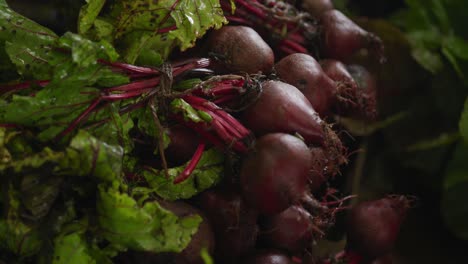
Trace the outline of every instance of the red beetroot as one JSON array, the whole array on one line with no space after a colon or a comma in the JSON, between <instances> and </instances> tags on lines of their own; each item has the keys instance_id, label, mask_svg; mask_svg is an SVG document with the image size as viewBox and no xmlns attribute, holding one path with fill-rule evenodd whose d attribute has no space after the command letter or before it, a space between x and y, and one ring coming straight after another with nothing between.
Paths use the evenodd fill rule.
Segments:
<instances>
[{"instance_id":1,"label":"red beetroot","mask_svg":"<svg viewBox=\"0 0 468 264\"><path fill-rule=\"evenodd\" d=\"M360 27L338 10L333 9L323 13L319 20L322 27L321 33L322 41L321 40L322 49L326 57L342 60L345 60L356 52L361 49L366 49L375 54L376 54L380 61L384 61L383 52L383 44L379 37L371 33L366 31Z\"/></svg>"},{"instance_id":2,"label":"red beetroot","mask_svg":"<svg viewBox=\"0 0 468 264\"><path fill-rule=\"evenodd\" d=\"M288 84L278 81L267 81L262 83L262 92L257 101L247 108L243 113L241 118L245 125L253 131L256 135L260 136L269 133L277 132L292 133L299 133L305 140L307 144L325 145L324 127L326 124L322 121L309 102L297 88Z\"/></svg>"},{"instance_id":3,"label":"red beetroot","mask_svg":"<svg viewBox=\"0 0 468 264\"><path fill-rule=\"evenodd\" d=\"M331 0L303 0L301 6L303 10L309 12L312 16L317 17L318 17L323 13L334 8L333 4Z\"/></svg>"},{"instance_id":4,"label":"red beetroot","mask_svg":"<svg viewBox=\"0 0 468 264\"><path fill-rule=\"evenodd\" d=\"M293 253L299 253L305 249L310 247L314 236L313 235L314 229L312 216L304 209L299 206L290 206L288 209L277 215L272 216L266 219L262 224L261 239L271 246L283 249Z\"/></svg>"},{"instance_id":5,"label":"red beetroot","mask_svg":"<svg viewBox=\"0 0 468 264\"><path fill-rule=\"evenodd\" d=\"M260 213L270 215L279 213L298 201L307 190L307 184L310 168L310 153L303 141L296 137L291 135L279 133L273 133L260 137L253 148L242 163L240 175L241 185L243 196L253 207L257 208Z\"/></svg>"},{"instance_id":6,"label":"red beetroot","mask_svg":"<svg viewBox=\"0 0 468 264\"><path fill-rule=\"evenodd\" d=\"M375 83L370 73L361 66L357 65L346 66L346 65L339 61L330 59L320 61L320 63L324 71L329 77L335 81L339 96L338 97L338 102L335 107L335 111L340 115L371 120L375 119L377 111L376 108L376 102Z\"/></svg>"},{"instance_id":7,"label":"red beetroot","mask_svg":"<svg viewBox=\"0 0 468 264\"><path fill-rule=\"evenodd\" d=\"M200 208L204 211L211 222L215 232L216 244L216 248L215 257L220 260L235 259L244 255L254 248L257 237L258 228L257 227L257 211L245 203L240 194L226 190L207 190L198 197L198 201ZM221 261L226 264L229 261Z\"/></svg>"},{"instance_id":8,"label":"red beetroot","mask_svg":"<svg viewBox=\"0 0 468 264\"><path fill-rule=\"evenodd\" d=\"M323 117L330 113L331 108L335 103L337 92L335 84L323 71L319 63L310 55L302 53L295 53L284 58L274 65L277 74L281 80L298 88L305 96L309 101L315 110Z\"/></svg>"},{"instance_id":9,"label":"red beetroot","mask_svg":"<svg viewBox=\"0 0 468 264\"><path fill-rule=\"evenodd\" d=\"M391 196L378 200L364 202L359 204L350 211L348 216L347 231L347 251L356 253L366 259L371 260L377 257L385 255L391 251L398 235L400 227L404 219L409 206L409 200L404 196Z\"/></svg>"},{"instance_id":10,"label":"red beetroot","mask_svg":"<svg viewBox=\"0 0 468 264\"><path fill-rule=\"evenodd\" d=\"M311 167L309 179L309 187L311 192L317 191L328 178L339 174L340 166L346 162L346 159L338 156L334 157L329 157L323 148L317 147L313 147L309 149L311 154Z\"/></svg>"},{"instance_id":11,"label":"red beetroot","mask_svg":"<svg viewBox=\"0 0 468 264\"><path fill-rule=\"evenodd\" d=\"M248 107L243 113L241 118L245 125L250 129L258 136L277 132L294 134L296 133L303 137L306 144L323 147L324 165L328 167L329 172L334 173L339 166L347 161L344 155L345 150L340 140L324 121L322 121L305 96L295 87L280 81L267 81L262 84L262 91L257 101ZM323 171L326 167L319 168L316 162L312 167L316 173Z\"/></svg>"},{"instance_id":12,"label":"red beetroot","mask_svg":"<svg viewBox=\"0 0 468 264\"><path fill-rule=\"evenodd\" d=\"M198 145L199 139L197 135L191 130L184 126L180 125L175 125L170 127L167 131L170 141L169 146L165 149L165 153L168 163L172 166L179 166L183 164L189 160L192 156L196 149Z\"/></svg>"},{"instance_id":13,"label":"red beetroot","mask_svg":"<svg viewBox=\"0 0 468 264\"><path fill-rule=\"evenodd\" d=\"M307 13L299 10L293 5L285 1L277 0L234 0L235 9L232 8L231 0L221 0L220 2L226 18L232 23L251 27L261 35L272 47L275 51L276 56L281 56L298 52L302 52L306 53L317 36L317 28L315 20Z\"/></svg>"},{"instance_id":14,"label":"red beetroot","mask_svg":"<svg viewBox=\"0 0 468 264\"><path fill-rule=\"evenodd\" d=\"M270 72L274 62L274 55L272 50L256 31L251 28L243 26L225 26L220 29L211 33L208 40L208 49L216 58L220 60L225 69L230 72L245 72L251 74L261 72L266 73Z\"/></svg>"},{"instance_id":15,"label":"red beetroot","mask_svg":"<svg viewBox=\"0 0 468 264\"><path fill-rule=\"evenodd\" d=\"M339 84L343 83L349 86L357 86L353 78L346 67L346 65L340 61L332 59L326 59L320 61L320 65L327 76L331 78L331 79Z\"/></svg>"},{"instance_id":16,"label":"red beetroot","mask_svg":"<svg viewBox=\"0 0 468 264\"><path fill-rule=\"evenodd\" d=\"M367 119L374 119L378 116L377 107L377 82L375 78L364 66L358 65L352 64L354 65L348 65L347 68L348 71L351 75L356 83L358 88L357 91L359 100L358 104L361 108L360 113L364 115ZM359 115L359 111L354 110L355 113L356 111ZM351 108L350 111L353 111Z\"/></svg>"}]
</instances>

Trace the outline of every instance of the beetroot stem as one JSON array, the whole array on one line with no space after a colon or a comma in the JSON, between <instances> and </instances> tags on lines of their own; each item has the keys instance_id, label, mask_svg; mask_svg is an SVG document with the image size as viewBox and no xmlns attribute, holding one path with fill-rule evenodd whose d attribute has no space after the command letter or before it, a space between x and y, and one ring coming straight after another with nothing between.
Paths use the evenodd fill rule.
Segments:
<instances>
[{"instance_id":1,"label":"beetroot stem","mask_svg":"<svg viewBox=\"0 0 468 264\"><path fill-rule=\"evenodd\" d=\"M121 100L130 99L141 95L147 92L149 92L154 88L146 88L146 89L129 92L116 94L103 95L102 94L101 99L109 101L117 101Z\"/></svg>"},{"instance_id":2,"label":"beetroot stem","mask_svg":"<svg viewBox=\"0 0 468 264\"><path fill-rule=\"evenodd\" d=\"M91 112L95 109L97 105L101 102L101 98L99 97L92 102L78 117L76 117L70 125L55 137L55 140L57 140L63 137L69 133L84 119L88 117Z\"/></svg>"},{"instance_id":3,"label":"beetroot stem","mask_svg":"<svg viewBox=\"0 0 468 264\"><path fill-rule=\"evenodd\" d=\"M50 81L48 80L40 80L36 81L28 81L16 84L1 86L0 87L0 94L8 93L9 92L15 92L30 88L32 86L30 85L36 84L42 87L44 87L50 83Z\"/></svg>"},{"instance_id":4,"label":"beetroot stem","mask_svg":"<svg viewBox=\"0 0 468 264\"><path fill-rule=\"evenodd\" d=\"M162 34L167 33L169 32L177 29L177 26L175 25L172 26L164 28L160 28L157 32L158 34Z\"/></svg>"},{"instance_id":5,"label":"beetroot stem","mask_svg":"<svg viewBox=\"0 0 468 264\"><path fill-rule=\"evenodd\" d=\"M138 81L133 82L126 84L114 87L109 88L104 90L105 92L120 91L131 91L135 90L144 89L158 85L160 82L160 77L154 77L154 78Z\"/></svg>"},{"instance_id":6,"label":"beetroot stem","mask_svg":"<svg viewBox=\"0 0 468 264\"><path fill-rule=\"evenodd\" d=\"M288 39L284 39L282 42L282 44L287 46L292 49L296 51L296 53L308 53L307 49L305 48L301 45L295 42Z\"/></svg>"},{"instance_id":7,"label":"beetroot stem","mask_svg":"<svg viewBox=\"0 0 468 264\"><path fill-rule=\"evenodd\" d=\"M174 179L173 183L176 184L180 183L184 181L189 178L189 177L193 172L198 164L201 158L206 145L205 142L200 142L197 147L197 148L190 161L181 174L180 174Z\"/></svg>"},{"instance_id":8,"label":"beetroot stem","mask_svg":"<svg viewBox=\"0 0 468 264\"><path fill-rule=\"evenodd\" d=\"M222 104L228 102L229 102L237 98L237 95L226 95L224 96L223 96L214 100L213 99L213 103L218 104Z\"/></svg>"},{"instance_id":9,"label":"beetroot stem","mask_svg":"<svg viewBox=\"0 0 468 264\"><path fill-rule=\"evenodd\" d=\"M247 10L251 12L261 19L263 20L266 19L267 15L260 9L255 8L251 3L248 3L243 0L236 0L235 2L247 9Z\"/></svg>"},{"instance_id":10,"label":"beetroot stem","mask_svg":"<svg viewBox=\"0 0 468 264\"><path fill-rule=\"evenodd\" d=\"M226 127L229 131L233 131L236 137L242 138L250 135L250 132L244 127L234 118L219 107L213 103L204 99L198 97L186 95L183 99L185 100L194 107L200 110L207 112L211 112L212 117L217 120Z\"/></svg>"},{"instance_id":11,"label":"beetroot stem","mask_svg":"<svg viewBox=\"0 0 468 264\"><path fill-rule=\"evenodd\" d=\"M124 70L130 73L138 73L148 75L152 75L161 74L159 73L161 72L156 69L151 68L147 67L143 67L119 62L110 62L99 58L98 62L105 65Z\"/></svg>"}]
</instances>

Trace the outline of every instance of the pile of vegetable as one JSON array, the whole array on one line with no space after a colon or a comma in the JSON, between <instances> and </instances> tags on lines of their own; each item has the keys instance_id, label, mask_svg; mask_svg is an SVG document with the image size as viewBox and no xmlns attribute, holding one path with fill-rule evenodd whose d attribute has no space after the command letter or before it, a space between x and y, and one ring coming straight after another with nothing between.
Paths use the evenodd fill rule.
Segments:
<instances>
[{"instance_id":1,"label":"pile of vegetable","mask_svg":"<svg viewBox=\"0 0 468 264\"><path fill-rule=\"evenodd\" d=\"M263 0L89 0L81 8L76 28L61 35L13 11L4 0L0 0L0 53L2 73L0 91L0 262L11 263L214 263L371 263L385 258L392 249L408 209L413 206L413 198L393 194L352 206L355 195L334 187L333 182L348 167L350 158L359 150L351 142L354 136L338 123L343 118L367 123L378 119L376 79L363 66L344 62L357 53L364 53L380 64L385 62L384 44L376 35L361 28L327 1L304 0L295 6L287 1ZM340 216L346 215L347 242L340 252L325 256L314 253L314 246L328 238Z\"/></svg>"}]
</instances>

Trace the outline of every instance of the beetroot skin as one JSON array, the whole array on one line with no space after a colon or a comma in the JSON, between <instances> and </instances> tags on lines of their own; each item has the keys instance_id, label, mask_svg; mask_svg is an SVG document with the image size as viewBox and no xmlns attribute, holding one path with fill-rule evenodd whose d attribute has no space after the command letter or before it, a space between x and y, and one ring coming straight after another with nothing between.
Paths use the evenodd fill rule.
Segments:
<instances>
[{"instance_id":1,"label":"beetroot skin","mask_svg":"<svg viewBox=\"0 0 468 264\"><path fill-rule=\"evenodd\" d=\"M332 1L333 0L302 0L302 2L301 6L303 10L309 12L312 16L317 17L318 17L323 13L334 8Z\"/></svg>"},{"instance_id":2,"label":"beetroot skin","mask_svg":"<svg viewBox=\"0 0 468 264\"><path fill-rule=\"evenodd\" d=\"M383 54L383 44L379 37L371 33L366 31L360 27L338 10L335 9L324 12L320 18L320 23L322 28L321 32L322 44L322 50L326 57L341 60L345 60L351 57L356 52L361 49L366 49L377 56L382 63L385 60Z\"/></svg>"},{"instance_id":3,"label":"beetroot skin","mask_svg":"<svg viewBox=\"0 0 468 264\"><path fill-rule=\"evenodd\" d=\"M272 133L259 138L254 147L244 160L241 169L240 175L243 197L262 214L270 215L279 213L298 201L307 190L307 184L310 168L310 153L303 141L296 137L291 135L279 133Z\"/></svg>"},{"instance_id":4,"label":"beetroot skin","mask_svg":"<svg viewBox=\"0 0 468 264\"><path fill-rule=\"evenodd\" d=\"M216 251L215 258L220 260L228 258L233 261L238 258L246 254L254 248L257 237L257 211L244 201L239 193L225 189L218 189L216 190L209 190L202 193L197 200L201 209L205 212L208 218L211 222L215 232L216 244ZM223 263L228 263L228 261L223 261Z\"/></svg>"},{"instance_id":5,"label":"beetroot skin","mask_svg":"<svg viewBox=\"0 0 468 264\"><path fill-rule=\"evenodd\" d=\"M243 113L241 118L246 127L252 130L258 137L269 133L280 132L293 134L298 133L302 136L307 144L316 144L322 146L325 144L324 122L321 119L307 99L296 87L280 81L267 81L262 83L262 91L257 101L246 109Z\"/></svg>"},{"instance_id":6,"label":"beetroot skin","mask_svg":"<svg viewBox=\"0 0 468 264\"><path fill-rule=\"evenodd\" d=\"M274 55L272 50L268 44L263 40L259 34L250 27L240 26L225 26L211 33L208 40L208 51L220 61L225 71L232 72L245 72L250 74L254 74L259 72L266 73L270 72L274 63Z\"/></svg>"},{"instance_id":7,"label":"beetroot skin","mask_svg":"<svg viewBox=\"0 0 468 264\"><path fill-rule=\"evenodd\" d=\"M267 218L262 225L262 240L269 245L274 247L283 249L293 253L300 253L305 249L310 247L313 239L313 226L312 217L306 210L299 206L292 206L281 213Z\"/></svg>"},{"instance_id":8,"label":"beetroot skin","mask_svg":"<svg viewBox=\"0 0 468 264\"><path fill-rule=\"evenodd\" d=\"M409 200L404 196L391 196L378 200L364 202L359 204L350 211L348 216L347 231L348 237L347 246L347 250L357 253L366 259L373 259L377 257L385 255L391 251L398 235L400 227L404 219L409 206Z\"/></svg>"},{"instance_id":9,"label":"beetroot skin","mask_svg":"<svg viewBox=\"0 0 468 264\"><path fill-rule=\"evenodd\" d=\"M285 82L294 86L300 90L310 102L315 111L319 113L321 117L328 115L332 107L335 103L336 93L337 93L335 84L323 71L319 63L310 55L301 53L295 53L284 58L275 64L275 69L278 76Z\"/></svg>"}]
</instances>

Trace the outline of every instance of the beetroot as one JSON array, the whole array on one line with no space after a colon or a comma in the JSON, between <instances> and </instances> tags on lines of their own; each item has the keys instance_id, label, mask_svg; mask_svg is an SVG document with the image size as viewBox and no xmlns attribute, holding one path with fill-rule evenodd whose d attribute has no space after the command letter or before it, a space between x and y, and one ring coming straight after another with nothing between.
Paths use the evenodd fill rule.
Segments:
<instances>
[{"instance_id":1,"label":"beetroot","mask_svg":"<svg viewBox=\"0 0 468 264\"><path fill-rule=\"evenodd\" d=\"M303 10L309 12L312 16L317 17L318 17L323 13L334 8L333 4L331 0L302 0L302 2L301 6Z\"/></svg>"},{"instance_id":2,"label":"beetroot","mask_svg":"<svg viewBox=\"0 0 468 264\"><path fill-rule=\"evenodd\" d=\"M321 40L322 50L326 57L342 60L346 60L347 59L356 52L361 49L366 49L375 54L382 63L384 61L383 52L383 44L379 37L371 33L366 31L360 27L338 10L333 9L325 12L320 18L320 23L322 27L321 34L322 42Z\"/></svg>"},{"instance_id":3,"label":"beetroot","mask_svg":"<svg viewBox=\"0 0 468 264\"><path fill-rule=\"evenodd\" d=\"M170 127L167 131L168 135L170 139L170 143L165 150L166 159L171 166L179 166L183 164L189 160L192 156L196 149L198 145L199 139L195 133L189 129L181 125L175 125Z\"/></svg>"},{"instance_id":4,"label":"beetroot","mask_svg":"<svg viewBox=\"0 0 468 264\"><path fill-rule=\"evenodd\" d=\"M201 209L205 212L212 224L215 232L216 244L215 258L219 259L235 259L244 255L254 248L257 237L257 211L252 208L245 203L240 194L235 192L223 189L211 190L202 193L197 200ZM228 261L222 261L224 264Z\"/></svg>"},{"instance_id":5,"label":"beetroot","mask_svg":"<svg viewBox=\"0 0 468 264\"><path fill-rule=\"evenodd\" d=\"M295 87L279 81L267 81L262 83L262 92L257 101L246 109L243 113L241 118L245 125L254 132L258 136L273 132L298 133L304 138L307 144L325 145L324 126L327 126L320 118L303 94Z\"/></svg>"},{"instance_id":6,"label":"beetroot","mask_svg":"<svg viewBox=\"0 0 468 264\"><path fill-rule=\"evenodd\" d=\"M346 162L346 158L337 156L335 157L329 157L323 148L317 147L313 147L309 149L311 156L311 168L309 178L309 187L312 193L313 192L317 191L328 178L334 176L338 174L340 170L340 166Z\"/></svg>"},{"instance_id":7,"label":"beetroot","mask_svg":"<svg viewBox=\"0 0 468 264\"><path fill-rule=\"evenodd\" d=\"M241 169L240 175L243 197L261 213L268 215L280 213L294 203L297 202L306 191L310 167L310 153L303 141L296 137L287 134L277 133L265 135L258 139L254 147L244 160Z\"/></svg>"},{"instance_id":8,"label":"beetroot","mask_svg":"<svg viewBox=\"0 0 468 264\"><path fill-rule=\"evenodd\" d=\"M262 84L263 89L257 101L247 108L243 113L241 118L245 125L250 129L258 136L278 132L295 134L296 133L303 137L306 144L318 146L322 147L324 152L324 160L328 164L322 163L330 168L330 172L334 173L339 166L347 161L344 155L345 150L340 140L324 121L322 121L308 101L300 91L295 87L279 81L267 81ZM315 172L323 171L324 167L321 169L317 163L311 166Z\"/></svg>"},{"instance_id":9,"label":"beetroot","mask_svg":"<svg viewBox=\"0 0 468 264\"><path fill-rule=\"evenodd\" d=\"M293 262L289 256L283 252L279 250L273 249L266 249L262 250L258 250L254 255L247 258L246 262L242 262L244 263L251 264L293 264Z\"/></svg>"},{"instance_id":10,"label":"beetroot","mask_svg":"<svg viewBox=\"0 0 468 264\"><path fill-rule=\"evenodd\" d=\"M337 91L334 83L323 71L319 63L310 55L301 53L295 53L284 58L274 65L277 74L281 80L298 88L305 96L309 101L315 110L323 117L330 113L331 108L334 104Z\"/></svg>"},{"instance_id":11,"label":"beetroot","mask_svg":"<svg viewBox=\"0 0 468 264\"><path fill-rule=\"evenodd\" d=\"M377 111L376 106L375 82L370 73L361 66L357 65L346 66L346 65L339 61L330 59L320 61L320 63L324 71L329 77L335 81L339 96L335 111L342 116L349 116L362 119L371 120L375 119Z\"/></svg>"},{"instance_id":12,"label":"beetroot","mask_svg":"<svg viewBox=\"0 0 468 264\"><path fill-rule=\"evenodd\" d=\"M364 258L371 260L375 258L389 253L392 249L398 234L401 225L404 219L409 206L409 200L404 196L390 196L385 198L378 200L364 202L359 204L349 212L347 226L347 251L355 252Z\"/></svg>"},{"instance_id":13,"label":"beetroot","mask_svg":"<svg viewBox=\"0 0 468 264\"><path fill-rule=\"evenodd\" d=\"M357 86L353 78L346 67L346 65L340 61L332 59L326 59L320 61L320 65L327 76L331 78L331 79L339 84L345 84L349 86Z\"/></svg>"},{"instance_id":14,"label":"beetroot","mask_svg":"<svg viewBox=\"0 0 468 264\"><path fill-rule=\"evenodd\" d=\"M208 40L208 49L211 55L214 55L221 63L225 71L232 72L244 72L252 74L260 72L266 73L270 72L274 62L274 55L272 50L265 41L261 38L259 34L251 28L243 26L225 26L220 29L211 33Z\"/></svg>"},{"instance_id":15,"label":"beetroot","mask_svg":"<svg viewBox=\"0 0 468 264\"><path fill-rule=\"evenodd\" d=\"M378 113L377 110L377 82L375 78L364 66L358 65L352 64L354 65L348 65L347 68L348 71L351 75L356 83L358 88L357 91L359 100L358 103L362 110L357 113L362 113L366 118L371 120L376 118ZM351 113L354 109L350 109ZM358 112L355 109L354 112Z\"/></svg>"},{"instance_id":16,"label":"beetroot","mask_svg":"<svg viewBox=\"0 0 468 264\"><path fill-rule=\"evenodd\" d=\"M264 221L261 226L262 229L261 234L261 239L271 246L283 249L293 253L299 253L305 249L310 248L313 238L313 232L314 228L313 223L313 218L306 210L299 206L291 206L280 214L268 217Z\"/></svg>"}]
</instances>

